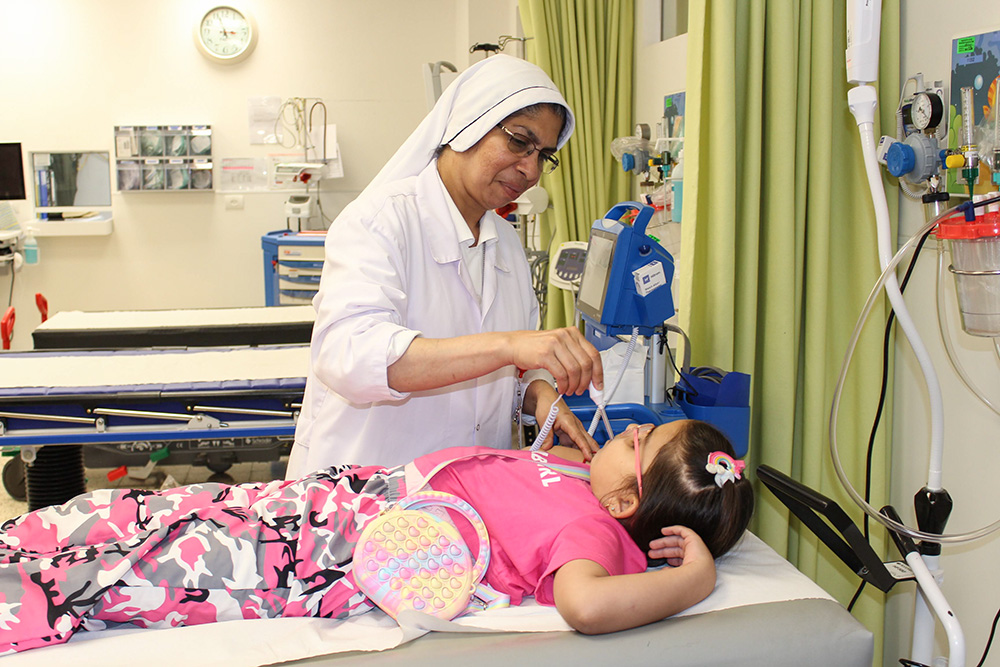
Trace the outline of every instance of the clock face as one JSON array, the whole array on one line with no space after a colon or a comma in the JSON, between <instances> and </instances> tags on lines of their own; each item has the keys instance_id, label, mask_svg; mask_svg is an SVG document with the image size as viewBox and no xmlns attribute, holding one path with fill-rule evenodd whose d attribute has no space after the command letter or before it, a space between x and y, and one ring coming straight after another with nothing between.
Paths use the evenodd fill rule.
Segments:
<instances>
[{"instance_id":1,"label":"clock face","mask_svg":"<svg viewBox=\"0 0 1000 667\"><path fill-rule=\"evenodd\" d=\"M202 53L216 62L229 63L239 62L248 56L255 45L257 38L256 28L250 16L230 6L218 6L205 13L195 30L195 41Z\"/></svg>"}]
</instances>

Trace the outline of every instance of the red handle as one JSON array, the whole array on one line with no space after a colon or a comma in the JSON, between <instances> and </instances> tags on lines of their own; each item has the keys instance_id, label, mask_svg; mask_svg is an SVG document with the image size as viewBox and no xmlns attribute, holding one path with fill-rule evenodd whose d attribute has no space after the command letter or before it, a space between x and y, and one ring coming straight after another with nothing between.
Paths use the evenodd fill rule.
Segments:
<instances>
[{"instance_id":1,"label":"red handle","mask_svg":"<svg viewBox=\"0 0 1000 667\"><path fill-rule=\"evenodd\" d=\"M15 320L15 307L10 306L0 320L0 337L2 337L2 347L6 350L10 350Z\"/></svg>"},{"instance_id":2,"label":"red handle","mask_svg":"<svg viewBox=\"0 0 1000 667\"><path fill-rule=\"evenodd\" d=\"M48 318L48 304L47 300L42 293L35 293L35 299L36 305L41 315L41 322L45 322Z\"/></svg>"}]
</instances>

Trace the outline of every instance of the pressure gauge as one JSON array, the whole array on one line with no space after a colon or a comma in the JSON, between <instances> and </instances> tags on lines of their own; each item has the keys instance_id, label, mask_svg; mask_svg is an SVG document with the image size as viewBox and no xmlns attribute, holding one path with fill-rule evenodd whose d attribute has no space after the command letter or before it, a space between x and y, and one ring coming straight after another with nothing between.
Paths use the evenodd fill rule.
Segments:
<instances>
[{"instance_id":1,"label":"pressure gauge","mask_svg":"<svg viewBox=\"0 0 1000 667\"><path fill-rule=\"evenodd\" d=\"M940 124L943 118L943 103L940 97L934 92L921 92L914 96L911 104L910 115L912 123L917 129L922 131L935 128Z\"/></svg>"}]
</instances>

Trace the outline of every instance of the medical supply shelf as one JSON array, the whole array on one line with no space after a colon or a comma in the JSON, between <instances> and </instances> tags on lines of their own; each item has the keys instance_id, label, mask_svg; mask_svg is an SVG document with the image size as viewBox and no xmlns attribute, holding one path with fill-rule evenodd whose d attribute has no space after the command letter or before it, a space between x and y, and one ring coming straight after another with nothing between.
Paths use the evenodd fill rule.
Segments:
<instances>
[{"instance_id":1,"label":"medical supply shelf","mask_svg":"<svg viewBox=\"0 0 1000 667\"><path fill-rule=\"evenodd\" d=\"M324 258L325 231L292 232L286 229L266 233L261 240L263 252L265 289L265 304L269 306L309 304L318 291Z\"/></svg>"},{"instance_id":2,"label":"medical supply shelf","mask_svg":"<svg viewBox=\"0 0 1000 667\"><path fill-rule=\"evenodd\" d=\"M145 126L115 126L115 153L118 190L123 193L140 192L213 191L212 130L210 125L149 125Z\"/></svg>"}]
</instances>

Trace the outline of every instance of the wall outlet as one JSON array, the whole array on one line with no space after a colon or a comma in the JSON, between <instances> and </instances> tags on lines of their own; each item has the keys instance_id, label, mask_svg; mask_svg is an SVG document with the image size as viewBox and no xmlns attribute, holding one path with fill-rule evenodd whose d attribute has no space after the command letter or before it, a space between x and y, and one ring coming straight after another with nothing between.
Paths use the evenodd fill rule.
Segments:
<instances>
[{"instance_id":1,"label":"wall outlet","mask_svg":"<svg viewBox=\"0 0 1000 667\"><path fill-rule=\"evenodd\" d=\"M226 210L242 210L244 207L244 199L243 195L226 195L225 200L225 206Z\"/></svg>"}]
</instances>

